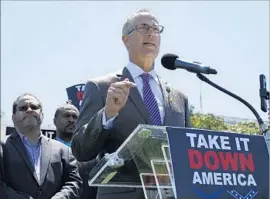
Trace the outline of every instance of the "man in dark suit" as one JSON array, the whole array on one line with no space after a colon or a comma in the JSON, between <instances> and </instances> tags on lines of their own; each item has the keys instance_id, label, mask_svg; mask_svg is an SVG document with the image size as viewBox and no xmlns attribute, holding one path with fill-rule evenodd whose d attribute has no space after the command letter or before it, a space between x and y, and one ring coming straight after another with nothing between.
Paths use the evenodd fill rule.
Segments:
<instances>
[{"instance_id":1,"label":"man in dark suit","mask_svg":"<svg viewBox=\"0 0 270 199\"><path fill-rule=\"evenodd\" d=\"M29 94L23 94L17 98L13 105L13 113L12 118L16 131L5 139L3 146L3 165L4 175L3 179L4 187L4 191L8 198L13 199L79 199L82 189L82 181L80 177L77 164L75 159L71 152L70 148L55 140L45 137L41 132L41 124L43 120L43 115L41 102L33 95Z\"/></svg>"},{"instance_id":2,"label":"man in dark suit","mask_svg":"<svg viewBox=\"0 0 270 199\"><path fill-rule=\"evenodd\" d=\"M120 74L109 75L88 81L85 88L84 97L79 117L77 121L75 133L72 143L72 148L74 156L80 161L86 161L92 159L100 152L109 153L115 152L118 148L139 124L145 124L184 127L189 125L189 115L187 98L180 92L172 88L168 85L156 74L154 62L158 54L159 50L161 37L164 27L160 25L157 19L147 10L140 10L127 19L122 31L122 40L128 52L130 61ZM103 187L98 189L98 199L109 199L113 198L118 199L138 199L145 198L142 189L128 188L113 188ZM131 167L125 178L132 176L135 168Z\"/></svg>"},{"instance_id":3,"label":"man in dark suit","mask_svg":"<svg viewBox=\"0 0 270 199\"><path fill-rule=\"evenodd\" d=\"M3 144L1 140L0 141L0 198L3 199L1 198L5 199L8 198L8 197L5 192L4 176L3 161Z\"/></svg>"},{"instance_id":4,"label":"man in dark suit","mask_svg":"<svg viewBox=\"0 0 270 199\"><path fill-rule=\"evenodd\" d=\"M78 109L70 102L72 101L67 101L66 103L58 107L55 112L54 117L54 124L56 128L56 140L70 147L71 143L72 135L74 134L75 130L75 123L78 117L79 113ZM86 162L81 162L77 161L77 163L79 167L79 172L81 177L83 181L83 192L81 196L80 195L80 199L96 199L97 189L96 187L89 187L88 182L89 178L89 174L95 165L98 159L94 159Z\"/></svg>"}]
</instances>

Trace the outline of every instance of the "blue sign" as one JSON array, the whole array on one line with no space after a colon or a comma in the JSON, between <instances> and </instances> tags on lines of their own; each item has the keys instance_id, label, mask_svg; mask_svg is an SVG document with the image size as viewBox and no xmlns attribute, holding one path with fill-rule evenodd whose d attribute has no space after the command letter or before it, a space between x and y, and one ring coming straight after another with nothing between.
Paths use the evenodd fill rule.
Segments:
<instances>
[{"instance_id":1,"label":"blue sign","mask_svg":"<svg viewBox=\"0 0 270 199\"><path fill-rule=\"evenodd\" d=\"M175 181L177 199L185 198L198 199L270 199L269 190L269 155L265 140L263 136L210 131L196 129L176 128L168 127L167 129L172 161L173 173Z\"/></svg>"},{"instance_id":2,"label":"blue sign","mask_svg":"<svg viewBox=\"0 0 270 199\"><path fill-rule=\"evenodd\" d=\"M86 84L76 84L78 85L74 85L70 87L66 88L68 99L69 100L71 100L72 104L78 108L79 111L80 109L80 108L82 101L84 93L85 85Z\"/></svg>"}]
</instances>

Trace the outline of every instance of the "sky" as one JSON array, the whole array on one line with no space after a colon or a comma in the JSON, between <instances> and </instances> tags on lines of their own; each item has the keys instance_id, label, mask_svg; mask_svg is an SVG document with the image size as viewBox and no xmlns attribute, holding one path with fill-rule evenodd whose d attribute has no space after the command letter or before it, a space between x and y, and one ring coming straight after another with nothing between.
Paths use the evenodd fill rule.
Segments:
<instances>
[{"instance_id":1,"label":"sky","mask_svg":"<svg viewBox=\"0 0 270 199\"><path fill-rule=\"evenodd\" d=\"M36 2L28 1L1 1L1 111L5 113L3 120L7 125L11 124L12 104L19 95L25 92L29 92L37 96L43 103L45 116L43 126L53 125L53 116L56 108L67 100L66 88L75 84L84 83L89 79L120 70L128 63L128 56L121 39L122 27L126 19L134 12L142 8L149 8L165 28L161 40L161 49L155 64L157 72L174 87L178 89L188 96L189 103L195 107L195 111L233 117L255 119L250 110L238 101L206 84L201 82L194 73L190 73L184 70L169 71L162 67L160 60L165 53L173 53L178 55L181 60L188 61L198 61L218 70L218 75L207 75L211 80L240 96L252 104L264 120L267 120L267 113L262 112L260 108L259 85L259 75L264 74L269 83L269 1L263 1L197 1L175 1L171 2L153 1L125 1L121 2L105 1L96 2L92 1L40 1ZM200 106L200 91L202 95L202 110Z\"/></svg>"}]
</instances>

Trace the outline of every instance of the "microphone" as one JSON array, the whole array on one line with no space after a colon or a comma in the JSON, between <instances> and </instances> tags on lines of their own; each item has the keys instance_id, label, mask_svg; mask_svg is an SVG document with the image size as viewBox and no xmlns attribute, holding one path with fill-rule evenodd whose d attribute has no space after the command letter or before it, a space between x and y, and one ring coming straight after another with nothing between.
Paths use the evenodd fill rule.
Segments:
<instances>
[{"instance_id":1,"label":"microphone","mask_svg":"<svg viewBox=\"0 0 270 199\"><path fill-rule=\"evenodd\" d=\"M213 74L217 74L217 72L216 70L211 68L208 66L202 66L200 63L196 62L191 63L179 60L177 55L171 54L164 54L161 60L162 65L166 68L170 70L174 70L178 68L184 69L190 72L195 73Z\"/></svg>"},{"instance_id":2,"label":"microphone","mask_svg":"<svg viewBox=\"0 0 270 199\"><path fill-rule=\"evenodd\" d=\"M267 112L267 100L269 100L269 95L270 97L269 91L267 91L266 84L266 80L265 75L262 74L259 76L260 80L260 91L259 89L260 95L261 105L261 109L263 112Z\"/></svg>"}]
</instances>

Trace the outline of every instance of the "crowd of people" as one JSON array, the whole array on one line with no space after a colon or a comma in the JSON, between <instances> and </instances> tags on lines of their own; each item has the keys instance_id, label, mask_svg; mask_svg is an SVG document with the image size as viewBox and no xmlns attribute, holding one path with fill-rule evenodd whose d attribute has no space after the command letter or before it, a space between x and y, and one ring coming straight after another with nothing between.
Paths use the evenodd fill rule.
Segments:
<instances>
[{"instance_id":1,"label":"crowd of people","mask_svg":"<svg viewBox=\"0 0 270 199\"><path fill-rule=\"evenodd\" d=\"M75 124L79 114L79 110L69 101L58 107L55 112L53 121L56 128L56 139L50 139L41 133L41 125L43 121L43 107L41 101L35 96L29 93L24 93L14 101L12 109L13 114L12 118L14 125L16 131L7 137L2 147L2 156L0 178L1 176L0 198L15 199L45 198L60 199L69 199L73 198L88 199L96 198L97 188L88 186L89 172L94 166L96 161L92 160L87 162L80 162L76 161L70 149L72 137L75 131Z\"/></svg>"},{"instance_id":2,"label":"crowd of people","mask_svg":"<svg viewBox=\"0 0 270 199\"><path fill-rule=\"evenodd\" d=\"M7 136L2 145L0 177L0 187L1 199L114 199L145 199L158 199L157 189L144 192L142 188L108 187L88 187L89 173L105 154L114 153L139 124L144 124L185 127L189 126L189 115L187 97L179 91L171 87L155 72L155 60L159 52L161 37L164 27L160 25L158 19L148 10L142 9L132 14L123 25L122 34L122 41L127 50L130 62L123 68L122 73L117 73L113 75L108 75L88 81L85 85L84 96L79 110L69 102L57 108L54 117L54 124L56 128L56 139L51 139L41 134L41 126L43 119L43 109L41 101L34 95L28 93L20 95L14 102L12 110L12 118L15 130L12 134ZM138 179L136 164L131 162L124 170L118 173L123 179ZM172 198L169 193L166 198Z\"/></svg>"}]
</instances>

